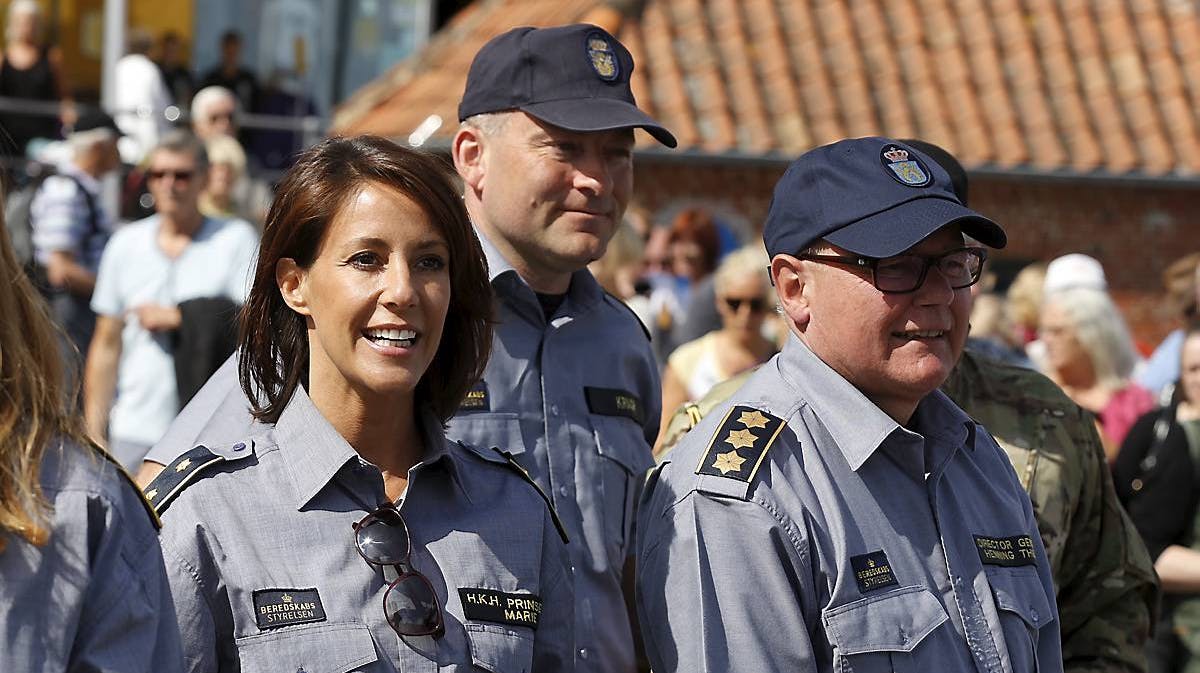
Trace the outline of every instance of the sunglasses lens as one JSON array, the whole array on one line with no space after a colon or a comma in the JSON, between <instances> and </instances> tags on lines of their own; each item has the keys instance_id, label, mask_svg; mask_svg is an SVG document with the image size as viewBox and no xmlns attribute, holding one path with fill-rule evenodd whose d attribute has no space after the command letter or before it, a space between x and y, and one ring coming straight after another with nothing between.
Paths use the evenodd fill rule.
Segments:
<instances>
[{"instance_id":1,"label":"sunglasses lens","mask_svg":"<svg viewBox=\"0 0 1200 673\"><path fill-rule=\"evenodd\" d=\"M368 518L356 529L355 540L359 553L369 562L378 565L394 565L406 563L409 555L410 541L407 530L398 513L389 509L381 509Z\"/></svg>"},{"instance_id":2,"label":"sunglasses lens","mask_svg":"<svg viewBox=\"0 0 1200 673\"><path fill-rule=\"evenodd\" d=\"M439 633L442 629L442 619L438 601L433 588L424 576L414 573L405 573L392 583L384 597L384 609L389 623L398 634L408 636L429 635Z\"/></svg>"}]
</instances>

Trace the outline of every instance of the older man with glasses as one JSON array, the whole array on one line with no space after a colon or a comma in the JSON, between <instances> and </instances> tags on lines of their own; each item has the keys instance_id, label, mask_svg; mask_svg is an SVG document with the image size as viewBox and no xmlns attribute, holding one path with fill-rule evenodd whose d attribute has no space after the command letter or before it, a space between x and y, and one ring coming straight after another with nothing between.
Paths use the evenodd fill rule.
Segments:
<instances>
[{"instance_id":1,"label":"older man with glasses","mask_svg":"<svg viewBox=\"0 0 1200 673\"><path fill-rule=\"evenodd\" d=\"M964 233L992 248L1006 245L1001 227L959 203L945 170L915 149L886 138L860 138L815 149L794 162L777 186L764 231L776 293L792 336L783 350L682 440L648 481L638 521L638 609L654 671L818 671L847 670L1062 671L1060 640L1050 569L1028 498L996 441L937 389L957 361L967 337L971 285L979 280L986 251L964 246Z\"/></svg>"}]
</instances>

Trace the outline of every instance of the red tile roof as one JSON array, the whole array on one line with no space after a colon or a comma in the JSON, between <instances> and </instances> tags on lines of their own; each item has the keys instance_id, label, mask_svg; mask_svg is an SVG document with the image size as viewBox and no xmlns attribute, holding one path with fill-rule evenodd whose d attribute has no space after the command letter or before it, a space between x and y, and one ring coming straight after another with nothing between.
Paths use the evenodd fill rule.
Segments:
<instances>
[{"instance_id":1,"label":"red tile roof","mask_svg":"<svg viewBox=\"0 0 1200 673\"><path fill-rule=\"evenodd\" d=\"M1200 171L1200 24L1197 3L1177 0L646 0L641 16L620 22L616 33L636 58L633 87L640 106L676 133L682 152L701 155L791 158L809 148L845 137L874 134L925 139L948 148L968 166L1079 174L1129 174L1190 176ZM405 139L425 121L430 144L446 145L457 125L456 109L472 56L487 39L513 26L561 24L596 18L606 4L598 0L479 0L458 14L423 50L359 92L340 108L333 122L338 133L372 132ZM659 151L649 136L642 136L642 149Z\"/></svg>"}]
</instances>

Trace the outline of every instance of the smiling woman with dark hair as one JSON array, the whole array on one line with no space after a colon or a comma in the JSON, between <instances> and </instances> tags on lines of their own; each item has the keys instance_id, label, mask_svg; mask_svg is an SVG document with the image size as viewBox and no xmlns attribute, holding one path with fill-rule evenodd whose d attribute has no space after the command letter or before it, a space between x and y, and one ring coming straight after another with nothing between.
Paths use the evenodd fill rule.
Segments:
<instances>
[{"instance_id":1,"label":"smiling woman with dark hair","mask_svg":"<svg viewBox=\"0 0 1200 673\"><path fill-rule=\"evenodd\" d=\"M327 140L303 154L285 177L268 214L252 286L241 320L239 374L257 422L245 438L227 446L197 447L173 460L146 492L164 517L162 544L183 633L188 671L316 670L561 671L572 666L574 605L566 554L553 511L522 471L507 468L502 452L447 441L442 429L482 373L491 341L491 294L482 251L444 162L376 137Z\"/></svg>"}]
</instances>

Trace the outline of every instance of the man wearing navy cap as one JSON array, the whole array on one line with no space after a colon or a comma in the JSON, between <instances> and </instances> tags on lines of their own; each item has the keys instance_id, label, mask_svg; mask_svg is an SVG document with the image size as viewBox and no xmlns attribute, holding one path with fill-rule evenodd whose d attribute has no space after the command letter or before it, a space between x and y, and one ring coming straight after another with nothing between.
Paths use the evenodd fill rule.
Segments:
<instances>
[{"instance_id":1,"label":"man wearing navy cap","mask_svg":"<svg viewBox=\"0 0 1200 673\"><path fill-rule=\"evenodd\" d=\"M449 435L476 446L506 448L550 496L570 535L576 599L576 670L623 673L635 669L632 629L622 588L634 540L634 508L645 471L654 464L651 452L661 411L660 381L649 342L637 318L617 299L605 293L585 267L603 254L632 194L634 129L641 128L669 148L677 143L669 132L637 108L629 84L634 65L627 48L597 26L580 24L546 29L516 28L491 40L474 58L458 113L462 122L451 149L456 168L465 183L464 200L487 253L492 285L498 298L498 321L492 355L483 380L450 423Z\"/></svg>"},{"instance_id":2,"label":"man wearing navy cap","mask_svg":"<svg viewBox=\"0 0 1200 673\"><path fill-rule=\"evenodd\" d=\"M783 350L682 440L649 479L639 513L637 601L648 653L655 672L944 670L1002 672L1062 671L1059 629L1050 570L1029 501L996 441L938 390L962 352L968 331L969 287L979 280L986 250L964 247L964 233L995 249L1007 243L1001 227L960 204L942 167L904 143L882 138L860 138L818 148L797 159L778 183L763 232L777 296L793 336Z\"/></svg>"}]
</instances>

